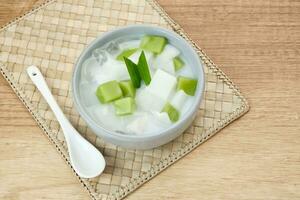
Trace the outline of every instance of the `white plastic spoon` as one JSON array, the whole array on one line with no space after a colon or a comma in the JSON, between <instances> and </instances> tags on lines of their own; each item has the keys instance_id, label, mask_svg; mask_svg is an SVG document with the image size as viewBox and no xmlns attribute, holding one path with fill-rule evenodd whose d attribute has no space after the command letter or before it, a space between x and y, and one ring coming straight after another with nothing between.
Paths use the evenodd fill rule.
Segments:
<instances>
[{"instance_id":1,"label":"white plastic spoon","mask_svg":"<svg viewBox=\"0 0 300 200\"><path fill-rule=\"evenodd\" d=\"M92 145L78 133L65 116L61 110L53 96L50 91L44 78L39 69L35 66L31 66L27 68L27 72L29 76L47 102L50 107L55 115L63 131L69 152L71 164L76 172L80 177L87 178L91 178L96 176L100 174L104 169L105 165L105 161L101 153Z\"/></svg>"}]
</instances>

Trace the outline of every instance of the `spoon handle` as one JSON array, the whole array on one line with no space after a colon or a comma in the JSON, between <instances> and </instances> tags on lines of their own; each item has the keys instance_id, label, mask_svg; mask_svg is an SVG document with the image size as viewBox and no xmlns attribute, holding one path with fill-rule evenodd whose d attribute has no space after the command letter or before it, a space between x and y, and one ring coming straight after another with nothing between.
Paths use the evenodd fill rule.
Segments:
<instances>
[{"instance_id":1,"label":"spoon handle","mask_svg":"<svg viewBox=\"0 0 300 200\"><path fill-rule=\"evenodd\" d=\"M62 128L65 135L66 137L67 133L67 132L63 130L69 129L72 126L65 116L60 108L57 103L48 87L48 86L44 78L39 69L35 66L31 66L27 68L27 72L32 81L38 89L52 110L56 117L59 123Z\"/></svg>"},{"instance_id":2,"label":"spoon handle","mask_svg":"<svg viewBox=\"0 0 300 200\"><path fill-rule=\"evenodd\" d=\"M27 72L32 81L41 93L44 98L45 99L55 115L63 131L65 137L69 152L71 164L78 175L84 178L91 178L99 175L104 169L105 165L105 161L101 153L92 145L79 134L65 116L54 98L44 78L39 69L35 66L31 66L27 68Z\"/></svg>"}]
</instances>

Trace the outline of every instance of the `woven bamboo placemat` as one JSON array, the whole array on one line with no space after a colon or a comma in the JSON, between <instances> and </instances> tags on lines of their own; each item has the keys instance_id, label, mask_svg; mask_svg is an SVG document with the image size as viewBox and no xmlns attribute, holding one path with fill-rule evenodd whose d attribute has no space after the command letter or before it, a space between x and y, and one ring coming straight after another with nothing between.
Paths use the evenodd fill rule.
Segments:
<instances>
[{"instance_id":1,"label":"woven bamboo placemat","mask_svg":"<svg viewBox=\"0 0 300 200\"><path fill-rule=\"evenodd\" d=\"M180 26L171 19L155 1L149 0L62 0L56 1L50 0L37 7L25 15L18 18L0 29L0 66L1 72L29 111L59 152L70 166L69 159L63 135L56 119L44 100L28 78L25 71L26 67L33 64L39 67L55 97L66 115L81 134L101 150L105 157L107 165L103 174L93 179L82 179L78 177L82 184L88 191L92 198L96 200L105 199L121 199L179 159L212 136L227 125L248 111L249 107L247 102L236 87L220 69L216 67L213 63L196 44L191 41ZM150 150L145 151L124 149L105 142L94 135L77 113L73 105L70 82L74 63L85 46L102 33L119 26L142 23L158 25L175 31L191 43L198 53L203 62L206 78L206 87L203 99L196 118L192 126L183 134L173 141L163 146Z\"/></svg>"}]
</instances>

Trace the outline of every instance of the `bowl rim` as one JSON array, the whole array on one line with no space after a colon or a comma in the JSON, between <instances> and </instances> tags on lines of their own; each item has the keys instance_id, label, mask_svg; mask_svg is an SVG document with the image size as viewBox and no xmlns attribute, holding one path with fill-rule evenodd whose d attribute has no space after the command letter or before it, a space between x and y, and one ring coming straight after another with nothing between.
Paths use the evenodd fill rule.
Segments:
<instances>
[{"instance_id":1,"label":"bowl rim","mask_svg":"<svg viewBox=\"0 0 300 200\"><path fill-rule=\"evenodd\" d=\"M102 34L96 38L86 46L84 48L75 62L73 71L72 76L72 91L74 103L76 109L80 115L90 128L98 135L97 132L102 132L99 134L105 134L116 139L148 139L155 138L175 132L181 127L188 122L193 115L197 112L199 106L202 99L203 94L205 86L205 76L203 66L200 58L198 54L188 41L175 32L171 30L158 26L142 24L137 25L129 25L116 28L112 30L106 32ZM161 35L159 34L163 32L165 37L173 37L174 40L181 41L190 51L191 55L195 60L197 62L200 73L197 74L198 81L196 93L195 97L196 97L191 106L186 112L183 117L179 121L164 129L160 131L155 133L151 132L146 134L140 134L136 135L132 134L124 134L115 132L104 127L95 122L95 121L85 110L80 102L79 97L79 91L78 86L76 90L78 80L77 75L81 69L80 63L83 62L82 60L92 47L101 41L120 31L124 31L136 28L141 29L154 29L157 31L157 35ZM104 43L110 42L109 40ZM94 131L96 127L97 131Z\"/></svg>"}]
</instances>

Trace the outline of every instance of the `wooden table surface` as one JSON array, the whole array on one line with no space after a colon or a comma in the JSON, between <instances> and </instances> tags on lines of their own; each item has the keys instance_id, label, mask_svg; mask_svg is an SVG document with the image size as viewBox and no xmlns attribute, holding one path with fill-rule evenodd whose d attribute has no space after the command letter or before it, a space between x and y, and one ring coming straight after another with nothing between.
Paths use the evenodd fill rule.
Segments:
<instances>
[{"instance_id":1,"label":"wooden table surface","mask_svg":"<svg viewBox=\"0 0 300 200\"><path fill-rule=\"evenodd\" d=\"M250 112L223 130L212 139L207 142L133 193L127 199L235 199L239 200L244 199L300 199L300 12L300 1L294 0L263 0L250 1L234 0L159 0L159 2L172 17L183 26L188 33L238 86L249 100L251 107ZM4 79L0 77L0 199L8 199L12 200L23 199L57 199L88 200L89 198L67 166L36 124ZM4 24L14 17L31 8L35 1L31 0L0 0L0 24Z\"/></svg>"}]
</instances>

